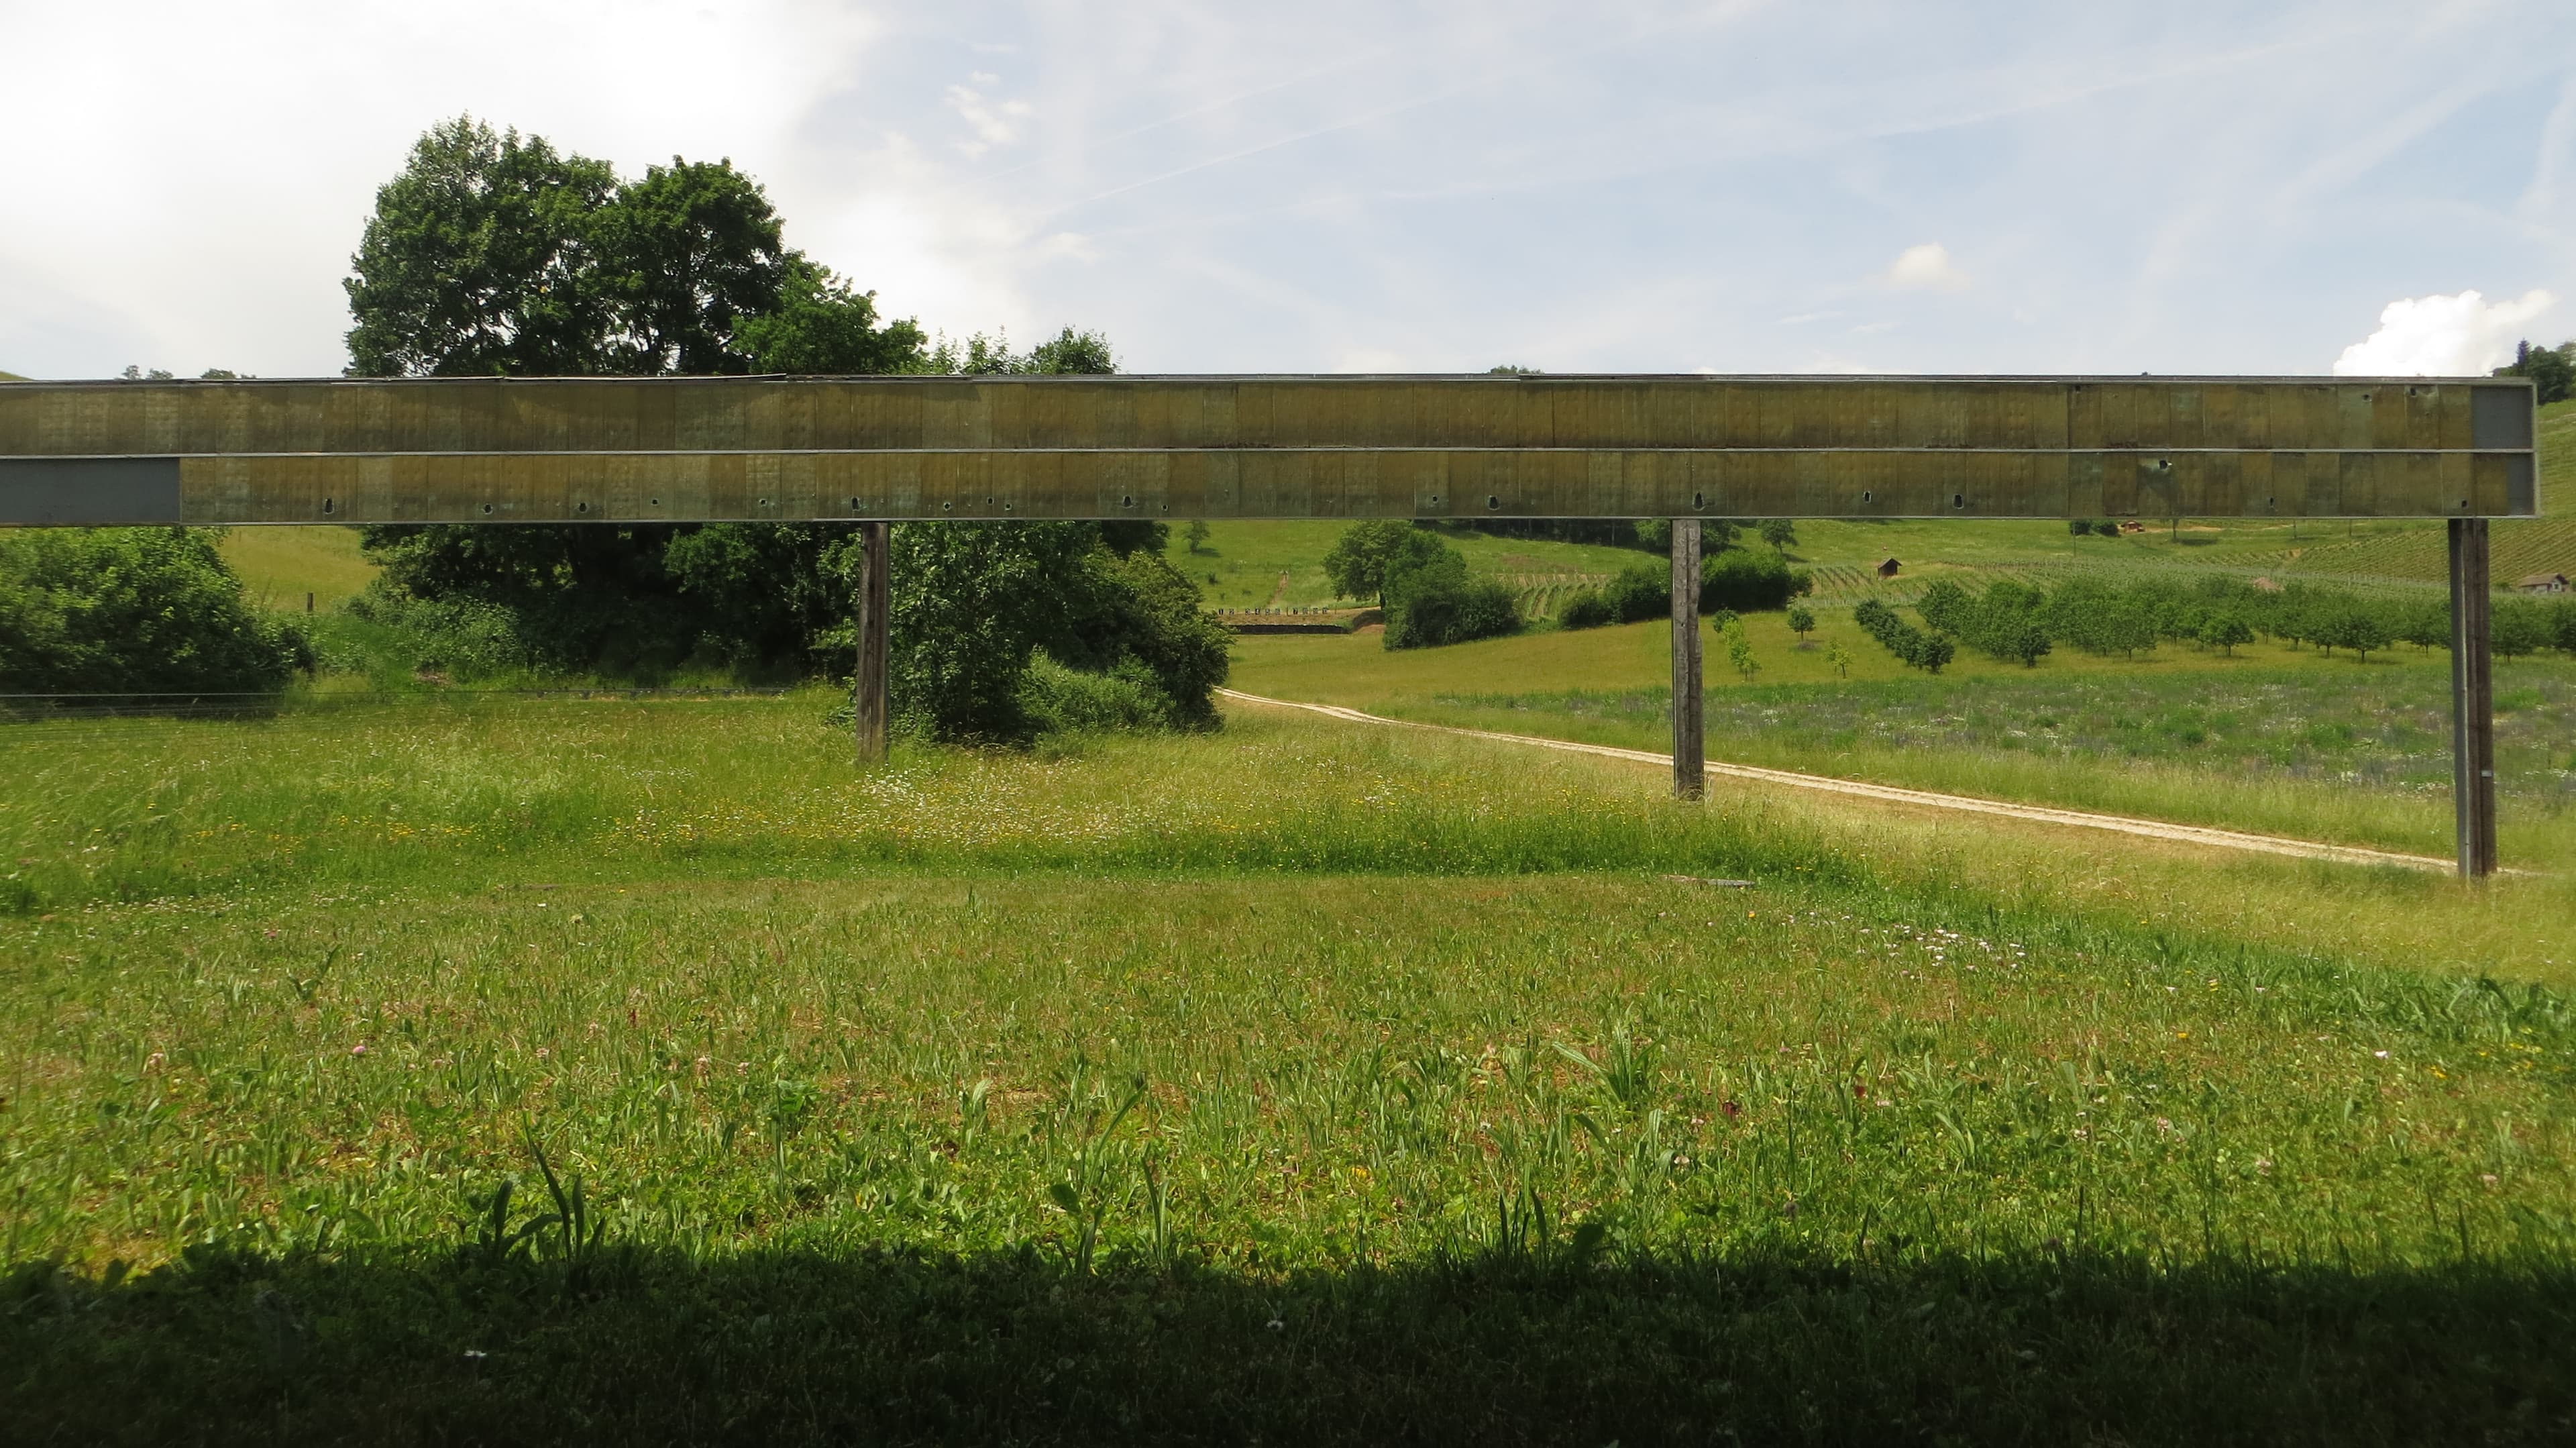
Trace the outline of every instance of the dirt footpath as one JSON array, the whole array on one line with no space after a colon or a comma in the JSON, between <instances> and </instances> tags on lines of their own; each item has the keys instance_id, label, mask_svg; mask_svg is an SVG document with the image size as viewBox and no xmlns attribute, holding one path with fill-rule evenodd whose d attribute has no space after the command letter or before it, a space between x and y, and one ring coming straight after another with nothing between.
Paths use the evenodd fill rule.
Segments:
<instances>
[{"instance_id":1,"label":"dirt footpath","mask_svg":"<svg viewBox=\"0 0 2576 1448\"><path fill-rule=\"evenodd\" d=\"M1706 773L1882 801L2123 833L2150 838L2362 865L2387 866L2446 873L2458 868L2454 860L2352 846L2330 844L2131 817L2020 804L1865 783L1775 769L1714 762L1706 764ZM1523 735L1430 724L1390 718L1343 707L1269 698L1221 688L1224 697L1245 704L1303 710L1353 722L1415 729L1671 767L1670 755Z\"/></svg>"}]
</instances>

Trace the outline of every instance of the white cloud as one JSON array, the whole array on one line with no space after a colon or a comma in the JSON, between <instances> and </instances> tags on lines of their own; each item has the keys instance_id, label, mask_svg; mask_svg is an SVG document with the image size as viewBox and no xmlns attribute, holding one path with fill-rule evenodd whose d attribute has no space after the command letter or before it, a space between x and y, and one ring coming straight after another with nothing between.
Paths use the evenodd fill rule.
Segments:
<instances>
[{"instance_id":1,"label":"white cloud","mask_svg":"<svg viewBox=\"0 0 2576 1448\"><path fill-rule=\"evenodd\" d=\"M0 194L22 202L0 229L0 369L56 377L219 365L277 375L336 371L348 317L340 286L374 192L424 127L465 110L635 171L673 155L730 159L767 185L795 244L931 328L1043 336L1068 323L1105 330L1132 365L1152 371L1481 366L1509 358L1565 370L1814 370L2280 372L2321 368L2381 304L2434 276L2494 277L2576 298L2576 5L2548 0L2428 8L2418 0L2280 0L2266 7L2078 7L2040 28L2001 4L1790 6L1771 0L1506 0L1482 6L1330 0L1283 8L1146 0L1102 7L1022 0L937 8L858 0L589 0L426 7L383 0L133 0L115 7L0 1L0 87L18 124L0 148Z\"/></svg>"},{"instance_id":2,"label":"white cloud","mask_svg":"<svg viewBox=\"0 0 2576 1448\"><path fill-rule=\"evenodd\" d=\"M1407 360L1402 353L1382 347L1346 346L1336 355L1332 371L1339 373L1368 374L1390 374L1407 371Z\"/></svg>"},{"instance_id":3,"label":"white cloud","mask_svg":"<svg viewBox=\"0 0 2576 1448\"><path fill-rule=\"evenodd\" d=\"M2333 366L2335 376L2477 376L2511 360L2519 328L2554 307L2557 298L2548 291L2535 289L2514 300L2490 303L2476 290L2393 301L2381 313L2379 329L2362 341L2345 348Z\"/></svg>"},{"instance_id":4,"label":"white cloud","mask_svg":"<svg viewBox=\"0 0 2576 1448\"><path fill-rule=\"evenodd\" d=\"M1900 253L1882 278L1886 283L1897 288L1954 291L1966 288L1970 283L1968 276L1955 265L1946 247L1937 241L1910 247Z\"/></svg>"},{"instance_id":5,"label":"white cloud","mask_svg":"<svg viewBox=\"0 0 2576 1448\"><path fill-rule=\"evenodd\" d=\"M974 130L977 140L956 142L957 149L970 158L978 157L993 146L1009 144L1019 138L1021 123L1033 114L1033 106L1022 100L992 101L982 92L965 85L952 84L945 90L946 103ZM969 78L987 87L998 83L998 77L978 71Z\"/></svg>"}]
</instances>

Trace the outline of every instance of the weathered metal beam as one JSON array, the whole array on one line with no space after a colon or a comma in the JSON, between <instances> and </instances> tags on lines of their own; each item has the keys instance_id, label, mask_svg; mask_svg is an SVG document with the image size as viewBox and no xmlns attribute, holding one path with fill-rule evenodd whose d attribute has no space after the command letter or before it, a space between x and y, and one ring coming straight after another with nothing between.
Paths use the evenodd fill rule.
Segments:
<instances>
[{"instance_id":1,"label":"weathered metal beam","mask_svg":"<svg viewBox=\"0 0 2576 1448\"><path fill-rule=\"evenodd\" d=\"M1671 723L1675 798L1692 802L1704 797L1706 781L1702 657L1698 607L1701 581L1701 522L1696 517L1670 519Z\"/></svg>"},{"instance_id":2,"label":"weathered metal beam","mask_svg":"<svg viewBox=\"0 0 2576 1448\"><path fill-rule=\"evenodd\" d=\"M1473 377L1320 377L483 379L0 384L0 523L682 522L725 519L1271 517L2474 517L2536 512L2532 388L2518 379Z\"/></svg>"},{"instance_id":3,"label":"weathered metal beam","mask_svg":"<svg viewBox=\"0 0 2576 1448\"><path fill-rule=\"evenodd\" d=\"M2490 631L2489 528L2485 519L2454 519L2448 524L2456 841L2459 873L2466 878L2484 878L2498 867Z\"/></svg>"}]
</instances>

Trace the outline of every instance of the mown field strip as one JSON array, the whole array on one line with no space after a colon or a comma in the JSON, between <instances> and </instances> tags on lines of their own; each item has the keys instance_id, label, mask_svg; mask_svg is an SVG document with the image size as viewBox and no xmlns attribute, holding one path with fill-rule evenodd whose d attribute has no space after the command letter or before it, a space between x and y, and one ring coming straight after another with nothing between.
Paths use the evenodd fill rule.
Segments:
<instances>
[{"instance_id":1,"label":"mown field strip","mask_svg":"<svg viewBox=\"0 0 2576 1448\"><path fill-rule=\"evenodd\" d=\"M1890 802L2096 829L2160 839L2346 863L2447 872L2457 865L2448 859L2121 816L2010 803L1967 796L1906 789L1795 772L1710 761L1705 767L1708 773ZM1271 698L1220 688L1223 696L1244 703L1304 710L1354 722L1404 727L1666 766L1672 764L1670 755L1527 735L1432 724L1375 715L1345 707Z\"/></svg>"}]
</instances>

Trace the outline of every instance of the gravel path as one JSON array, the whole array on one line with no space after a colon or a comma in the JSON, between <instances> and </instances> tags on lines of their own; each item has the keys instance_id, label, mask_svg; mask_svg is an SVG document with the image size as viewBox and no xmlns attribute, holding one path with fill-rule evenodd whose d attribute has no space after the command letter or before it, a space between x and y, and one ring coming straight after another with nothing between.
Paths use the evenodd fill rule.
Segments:
<instances>
[{"instance_id":1,"label":"gravel path","mask_svg":"<svg viewBox=\"0 0 2576 1448\"><path fill-rule=\"evenodd\" d=\"M2454 860L2353 846L2329 844L2132 817L2012 803L1865 783L1809 774L1710 761L1706 773L1894 803L1983 814L2225 848L2373 866L2389 866L2444 873L2457 869ZM1221 688L1218 693L1240 703L1301 710L1359 723L1402 727L1671 767L1670 755L1532 736L1399 720L1343 707L1269 698Z\"/></svg>"}]
</instances>

